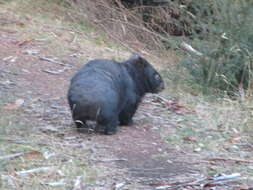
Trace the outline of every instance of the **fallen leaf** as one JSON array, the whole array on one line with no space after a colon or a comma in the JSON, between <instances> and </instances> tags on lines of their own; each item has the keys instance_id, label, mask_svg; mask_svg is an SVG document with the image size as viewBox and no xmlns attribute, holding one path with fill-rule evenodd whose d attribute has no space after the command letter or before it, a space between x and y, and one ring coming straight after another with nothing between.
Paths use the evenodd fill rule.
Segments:
<instances>
[{"instance_id":1,"label":"fallen leaf","mask_svg":"<svg viewBox=\"0 0 253 190\"><path fill-rule=\"evenodd\" d=\"M187 136L189 137L183 137L184 142L185 141L192 142L196 143L197 141L191 137Z\"/></svg>"},{"instance_id":2,"label":"fallen leaf","mask_svg":"<svg viewBox=\"0 0 253 190\"><path fill-rule=\"evenodd\" d=\"M24 156L26 159L37 159L42 157L42 153L37 151L32 151L25 153Z\"/></svg>"},{"instance_id":3,"label":"fallen leaf","mask_svg":"<svg viewBox=\"0 0 253 190\"><path fill-rule=\"evenodd\" d=\"M22 99L17 99L14 103L8 104L2 108L8 110L13 110L17 109L23 105L24 104L24 100Z\"/></svg>"}]
</instances>

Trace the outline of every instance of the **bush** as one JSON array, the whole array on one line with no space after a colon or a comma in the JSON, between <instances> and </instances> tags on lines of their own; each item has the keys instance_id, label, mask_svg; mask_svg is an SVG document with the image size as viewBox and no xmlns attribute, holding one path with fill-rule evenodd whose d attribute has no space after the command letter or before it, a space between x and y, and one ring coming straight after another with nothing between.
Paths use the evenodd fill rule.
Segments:
<instances>
[{"instance_id":1,"label":"bush","mask_svg":"<svg viewBox=\"0 0 253 190\"><path fill-rule=\"evenodd\" d=\"M202 87L204 92L210 93L210 91L233 94L237 93L239 86L245 89L251 89L252 74L253 30L252 20L253 16L253 2L246 0L209 0L205 1L201 0L146 1L114 0L101 0L95 1L89 0L85 1L73 0L63 0L71 4L75 11L73 18L81 23L87 19L103 30L112 38L120 41L123 45L128 44L135 49L153 50L163 51L169 48L178 49L178 45L183 39L204 54L202 58L197 57L187 56L183 59L182 64L189 72L194 83L198 84ZM181 36L176 37L171 35Z\"/></svg>"},{"instance_id":2,"label":"bush","mask_svg":"<svg viewBox=\"0 0 253 190\"><path fill-rule=\"evenodd\" d=\"M193 10L203 10L198 13L197 14L197 25L207 25L208 32L205 35L201 34L194 34L191 42L195 48L203 52L205 57L199 58L188 56L182 61L183 65L189 70L193 80L202 86L204 92L218 91L223 93L227 91L230 95L238 92L238 87L245 89L251 89L252 75L253 47L253 24L252 26L253 11L251 11L253 7L253 2L245 0L240 1L232 0L223 0L205 1L197 0L194 4ZM209 10L204 17L203 14L204 10ZM203 40L200 40L200 35Z\"/></svg>"}]
</instances>

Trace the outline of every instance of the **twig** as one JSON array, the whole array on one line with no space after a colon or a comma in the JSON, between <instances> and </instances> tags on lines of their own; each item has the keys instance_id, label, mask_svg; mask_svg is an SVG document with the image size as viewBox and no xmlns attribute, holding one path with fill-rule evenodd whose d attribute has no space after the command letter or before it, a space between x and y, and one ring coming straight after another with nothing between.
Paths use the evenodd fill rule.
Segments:
<instances>
[{"instance_id":1,"label":"twig","mask_svg":"<svg viewBox=\"0 0 253 190\"><path fill-rule=\"evenodd\" d=\"M0 141L5 141L18 144L33 144L36 142L30 142L20 139L14 139L4 138L0 138ZM40 142L35 144L39 145L43 145L41 146L50 145L48 143L44 143Z\"/></svg>"},{"instance_id":2,"label":"twig","mask_svg":"<svg viewBox=\"0 0 253 190\"><path fill-rule=\"evenodd\" d=\"M216 177L213 177L210 182L207 183L203 186L206 187L210 187L218 185L222 185L235 179L241 176L241 174L239 173L234 173L230 175L224 175Z\"/></svg>"},{"instance_id":3,"label":"twig","mask_svg":"<svg viewBox=\"0 0 253 190\"><path fill-rule=\"evenodd\" d=\"M0 160L7 160L12 159L17 157L22 156L27 153L23 152L21 153L17 153L4 156L2 156L1 155Z\"/></svg>"},{"instance_id":4,"label":"twig","mask_svg":"<svg viewBox=\"0 0 253 190\"><path fill-rule=\"evenodd\" d=\"M42 168L37 168L29 170L22 171L16 172L17 175L23 177L27 176L27 175L35 173L46 172L54 170L54 168L50 167L40 167Z\"/></svg>"},{"instance_id":5,"label":"twig","mask_svg":"<svg viewBox=\"0 0 253 190\"><path fill-rule=\"evenodd\" d=\"M229 180L240 177L242 175L239 173L234 173L230 175L224 175L216 177L213 178L214 182L221 181Z\"/></svg>"},{"instance_id":6,"label":"twig","mask_svg":"<svg viewBox=\"0 0 253 190\"><path fill-rule=\"evenodd\" d=\"M102 160L92 159L92 161L99 162L109 162L122 161L129 161L126 159L106 159Z\"/></svg>"},{"instance_id":7,"label":"twig","mask_svg":"<svg viewBox=\"0 0 253 190\"><path fill-rule=\"evenodd\" d=\"M66 68L64 68L64 69L56 71L45 69L41 70L44 72L51 74L58 75L62 73L68 69Z\"/></svg>"},{"instance_id":8,"label":"twig","mask_svg":"<svg viewBox=\"0 0 253 190\"><path fill-rule=\"evenodd\" d=\"M180 45L181 48L191 54L201 57L203 56L203 54L195 49L190 45L185 42L182 42Z\"/></svg>"},{"instance_id":9,"label":"twig","mask_svg":"<svg viewBox=\"0 0 253 190\"><path fill-rule=\"evenodd\" d=\"M157 94L154 95L154 96L164 102L169 102L169 100L162 97Z\"/></svg>"},{"instance_id":10,"label":"twig","mask_svg":"<svg viewBox=\"0 0 253 190\"><path fill-rule=\"evenodd\" d=\"M65 179L61 179L60 181L48 183L45 185L48 185L52 187L55 187L62 186L66 185Z\"/></svg>"},{"instance_id":11,"label":"twig","mask_svg":"<svg viewBox=\"0 0 253 190\"><path fill-rule=\"evenodd\" d=\"M39 57L39 59L45 61L58 64L62 66L66 66L71 67L71 65L63 63L54 59L54 58L43 57Z\"/></svg>"},{"instance_id":12,"label":"twig","mask_svg":"<svg viewBox=\"0 0 253 190\"><path fill-rule=\"evenodd\" d=\"M253 161L251 160L245 160L233 158L212 158L207 160L212 161L229 161L240 162L249 163L253 163Z\"/></svg>"}]
</instances>

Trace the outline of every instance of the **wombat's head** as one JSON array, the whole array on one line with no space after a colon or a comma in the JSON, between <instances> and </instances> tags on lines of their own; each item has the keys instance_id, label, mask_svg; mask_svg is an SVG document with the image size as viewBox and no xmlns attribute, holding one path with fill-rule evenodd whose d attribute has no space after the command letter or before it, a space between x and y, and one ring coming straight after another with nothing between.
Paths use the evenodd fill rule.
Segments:
<instances>
[{"instance_id":1,"label":"wombat's head","mask_svg":"<svg viewBox=\"0 0 253 190\"><path fill-rule=\"evenodd\" d=\"M139 69L140 69L142 74L140 75L142 76L144 81L143 81L146 87L147 92L153 93L157 93L161 91L165 88L164 82L161 76L149 62L140 56L135 54L133 57L134 60L135 58L135 63Z\"/></svg>"}]
</instances>

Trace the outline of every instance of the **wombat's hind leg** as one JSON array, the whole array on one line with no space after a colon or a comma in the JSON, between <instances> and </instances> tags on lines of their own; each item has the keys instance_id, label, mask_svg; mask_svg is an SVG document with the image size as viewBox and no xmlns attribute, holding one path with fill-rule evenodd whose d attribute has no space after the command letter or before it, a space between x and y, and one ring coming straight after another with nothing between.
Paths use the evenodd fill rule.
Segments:
<instances>
[{"instance_id":1,"label":"wombat's hind leg","mask_svg":"<svg viewBox=\"0 0 253 190\"><path fill-rule=\"evenodd\" d=\"M99 122L97 128L98 126L98 132L101 132L103 129L103 132L107 135L111 135L116 133L117 131L118 119L111 118L113 119L108 119L104 120L101 122Z\"/></svg>"}]
</instances>

